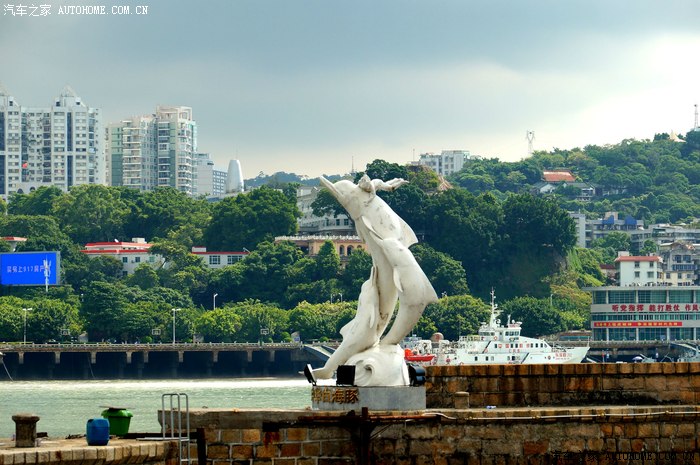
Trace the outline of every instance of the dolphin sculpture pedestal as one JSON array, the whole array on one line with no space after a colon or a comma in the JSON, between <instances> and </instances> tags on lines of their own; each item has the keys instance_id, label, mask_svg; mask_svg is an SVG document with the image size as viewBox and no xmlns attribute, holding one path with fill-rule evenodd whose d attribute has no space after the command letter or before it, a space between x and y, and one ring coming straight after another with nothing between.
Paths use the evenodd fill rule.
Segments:
<instances>
[{"instance_id":1,"label":"dolphin sculpture pedestal","mask_svg":"<svg viewBox=\"0 0 700 465\"><path fill-rule=\"evenodd\" d=\"M410 379L403 352L398 343L410 333L429 303L437 301L437 296L432 286L408 248L418 240L411 228L376 194L377 190L391 191L406 183L404 179L393 179L389 181L370 180L365 174L356 185L347 179L332 183L322 177L321 182L334 196L347 211L354 221L358 235L363 239L372 258L373 265L370 277L362 286L355 318L340 331L344 341L323 367L317 369L305 368L305 374L311 383L319 379L330 379L339 365L355 365L354 386L409 386ZM394 313L397 301L400 305L393 323L386 336L382 337Z\"/></svg>"}]
</instances>

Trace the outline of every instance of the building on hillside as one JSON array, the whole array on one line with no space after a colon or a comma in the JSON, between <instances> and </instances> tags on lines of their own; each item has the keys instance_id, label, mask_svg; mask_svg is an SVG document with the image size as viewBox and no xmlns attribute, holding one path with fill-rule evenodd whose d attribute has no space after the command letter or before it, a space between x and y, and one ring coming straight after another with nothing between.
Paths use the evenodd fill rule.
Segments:
<instances>
[{"instance_id":1,"label":"building on hillside","mask_svg":"<svg viewBox=\"0 0 700 465\"><path fill-rule=\"evenodd\" d=\"M617 212L607 212L602 219L591 219L580 213L568 212L575 223L576 228L577 246L582 247L589 247L593 240L601 239L612 232L623 232L631 236L632 244L632 250L637 251L641 250L643 243L639 246L640 243L635 241L635 237L641 237L640 233L644 232L644 221L636 219L628 215L622 219Z\"/></svg>"},{"instance_id":2,"label":"building on hillside","mask_svg":"<svg viewBox=\"0 0 700 465\"><path fill-rule=\"evenodd\" d=\"M227 172L216 168L214 162L208 153L199 153L195 155L195 188L193 194L195 196L202 196L211 199L219 199L223 198L226 192L226 188Z\"/></svg>"},{"instance_id":3,"label":"building on hillside","mask_svg":"<svg viewBox=\"0 0 700 465\"><path fill-rule=\"evenodd\" d=\"M573 220L575 224L576 238L576 247L582 248L586 248L587 244L586 237L586 217L584 213L579 213L569 212L569 215Z\"/></svg>"},{"instance_id":4,"label":"building on hillside","mask_svg":"<svg viewBox=\"0 0 700 465\"><path fill-rule=\"evenodd\" d=\"M124 276L132 274L138 266L145 263L155 268L159 268L163 266L165 262L164 258L157 254L152 254L150 251L151 244L147 243L144 238L133 238L131 242L119 242L121 241L88 243L81 252L92 258L96 256L109 256L114 258L122 263L122 272Z\"/></svg>"},{"instance_id":5,"label":"building on hillside","mask_svg":"<svg viewBox=\"0 0 700 465\"><path fill-rule=\"evenodd\" d=\"M662 281L667 284L673 286L690 286L700 284L699 279L700 253L694 244L679 242L675 242L668 244L662 244L659 249L664 265L664 275Z\"/></svg>"},{"instance_id":6,"label":"building on hillside","mask_svg":"<svg viewBox=\"0 0 700 465\"><path fill-rule=\"evenodd\" d=\"M333 243L342 263L346 262L353 251L359 249L366 250L366 246L359 236L353 235L345 236L323 235L298 235L296 236L281 236L275 237L275 243L286 242L292 242L300 248L309 256L313 257L317 255L326 241L329 241Z\"/></svg>"},{"instance_id":7,"label":"building on hillside","mask_svg":"<svg viewBox=\"0 0 700 465\"><path fill-rule=\"evenodd\" d=\"M603 238L608 234L614 231L630 233L644 227L644 223L643 220L638 220L633 217L628 215L622 218L615 212L608 212L603 219L596 219L587 221L587 228L590 232L590 234L587 233L587 242L590 246L590 241Z\"/></svg>"},{"instance_id":8,"label":"building on hillside","mask_svg":"<svg viewBox=\"0 0 700 465\"><path fill-rule=\"evenodd\" d=\"M56 186L65 191L74 186L86 184L106 184L105 152L100 108L89 107L68 85L64 88L51 106L43 107L23 107L0 85L0 196L6 200L11 193L28 193L42 186Z\"/></svg>"},{"instance_id":9,"label":"building on hillside","mask_svg":"<svg viewBox=\"0 0 700 465\"><path fill-rule=\"evenodd\" d=\"M463 150L443 150L440 154L428 153L420 154L417 164L427 166L441 176L446 176L458 172L463 168L465 161L476 157L471 155L469 151Z\"/></svg>"},{"instance_id":10,"label":"building on hillside","mask_svg":"<svg viewBox=\"0 0 700 465\"><path fill-rule=\"evenodd\" d=\"M223 268L223 267L233 265L244 259L249 253L248 251L230 252L209 252L206 247L197 246L192 248L192 254L193 254L202 258L206 266L210 269L214 269Z\"/></svg>"},{"instance_id":11,"label":"building on hillside","mask_svg":"<svg viewBox=\"0 0 700 465\"><path fill-rule=\"evenodd\" d=\"M123 186L149 191L157 187L169 186L189 195L194 195L196 188L195 184L197 143L197 125L193 117L192 108L183 106L158 106L154 114L128 118L116 123L109 124L107 132L107 157L110 168L110 185Z\"/></svg>"},{"instance_id":12,"label":"building on hillside","mask_svg":"<svg viewBox=\"0 0 700 465\"><path fill-rule=\"evenodd\" d=\"M618 256L615 260L616 270L618 278L618 282L620 286L649 286L656 285L663 282L663 276L662 259L658 256L632 256L627 252L619 252Z\"/></svg>"},{"instance_id":13,"label":"building on hillside","mask_svg":"<svg viewBox=\"0 0 700 465\"><path fill-rule=\"evenodd\" d=\"M303 235L322 235L347 236L356 234L354 223L350 217L343 213L336 215L315 216L311 205L316 199L321 188L318 186L308 186L302 185L297 190L297 206L302 216L298 219L299 233Z\"/></svg>"},{"instance_id":14,"label":"building on hillside","mask_svg":"<svg viewBox=\"0 0 700 465\"><path fill-rule=\"evenodd\" d=\"M576 182L576 177L572 174L570 170L566 169L555 169L551 170L543 170L542 180L545 182L558 184L565 183L571 183Z\"/></svg>"}]
</instances>

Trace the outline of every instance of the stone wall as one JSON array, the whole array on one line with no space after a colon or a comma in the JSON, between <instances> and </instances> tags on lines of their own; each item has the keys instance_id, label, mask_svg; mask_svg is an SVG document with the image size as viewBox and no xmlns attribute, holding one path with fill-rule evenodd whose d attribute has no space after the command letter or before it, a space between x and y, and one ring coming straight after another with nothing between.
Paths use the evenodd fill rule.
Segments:
<instances>
[{"instance_id":1,"label":"stone wall","mask_svg":"<svg viewBox=\"0 0 700 465\"><path fill-rule=\"evenodd\" d=\"M206 460L209 465L342 465L358 464L393 465L512 464L517 465L646 463L663 464L700 464L700 451L698 445L700 409L694 406L628 407L546 409L449 409L414 412L386 412L348 413L305 411L194 410L192 425L203 430L206 438Z\"/></svg>"},{"instance_id":2,"label":"stone wall","mask_svg":"<svg viewBox=\"0 0 700 465\"><path fill-rule=\"evenodd\" d=\"M77 439L43 439L36 447L16 448L13 441L5 440L0 440L0 465L116 465L131 464L154 465L179 465L176 442L155 442L113 438L105 446L88 446L84 437Z\"/></svg>"},{"instance_id":3,"label":"stone wall","mask_svg":"<svg viewBox=\"0 0 700 465\"><path fill-rule=\"evenodd\" d=\"M469 405L473 407L495 406L500 407L614 405L700 404L700 363L609 363L605 364L538 365L488 365L456 366L430 366L426 368L427 408L454 408L461 398L453 394L460 392L468 393Z\"/></svg>"}]
</instances>

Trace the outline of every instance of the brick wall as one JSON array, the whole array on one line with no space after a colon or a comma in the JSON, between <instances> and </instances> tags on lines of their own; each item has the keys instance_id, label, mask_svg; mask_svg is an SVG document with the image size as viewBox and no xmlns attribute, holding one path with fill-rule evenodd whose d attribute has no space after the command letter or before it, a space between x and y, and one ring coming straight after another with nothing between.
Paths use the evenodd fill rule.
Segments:
<instances>
[{"instance_id":1,"label":"brick wall","mask_svg":"<svg viewBox=\"0 0 700 465\"><path fill-rule=\"evenodd\" d=\"M455 392L468 392L469 405L473 407L494 406L498 407L618 405L700 404L700 363L621 363L615 364L529 365L430 366L426 368L426 404L428 408L455 408Z\"/></svg>"},{"instance_id":2,"label":"brick wall","mask_svg":"<svg viewBox=\"0 0 700 465\"><path fill-rule=\"evenodd\" d=\"M207 465L344 465L369 463L379 465L525 464L529 465L576 464L653 463L657 464L700 463L698 444L700 409L694 406L653 406L649 407L616 407L509 409L430 409L420 412L371 412L367 415L310 411L244 411L192 410L192 424L205 432Z\"/></svg>"}]
</instances>

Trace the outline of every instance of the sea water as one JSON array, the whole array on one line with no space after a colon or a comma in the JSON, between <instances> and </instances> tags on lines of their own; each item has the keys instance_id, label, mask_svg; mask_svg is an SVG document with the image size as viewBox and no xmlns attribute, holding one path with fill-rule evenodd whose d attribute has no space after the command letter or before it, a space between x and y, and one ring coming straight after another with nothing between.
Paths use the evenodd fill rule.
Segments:
<instances>
[{"instance_id":1,"label":"sea water","mask_svg":"<svg viewBox=\"0 0 700 465\"><path fill-rule=\"evenodd\" d=\"M133 412L129 432L159 433L158 411L161 407L163 394L185 393L189 402L189 408L285 408L294 409L311 407L311 385L304 379L290 379L268 378L238 379L107 381L0 381L0 438L9 438L14 434L15 425L11 418L16 413L30 413L38 415L37 432L47 432L49 437L59 438L77 434L85 434L85 424L91 418L98 418L106 407L122 407ZM170 408L170 397L166 397L166 408ZM181 405L184 411L184 399Z\"/></svg>"}]
</instances>

